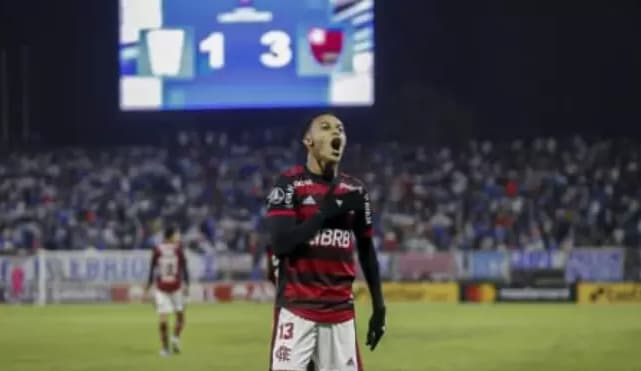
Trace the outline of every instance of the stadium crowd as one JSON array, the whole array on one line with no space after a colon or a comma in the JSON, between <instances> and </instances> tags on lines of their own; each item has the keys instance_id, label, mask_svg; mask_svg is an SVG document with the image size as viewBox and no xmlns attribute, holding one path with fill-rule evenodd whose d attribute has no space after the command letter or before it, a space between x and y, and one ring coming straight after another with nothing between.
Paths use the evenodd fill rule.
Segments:
<instances>
[{"instance_id":1,"label":"stadium crowd","mask_svg":"<svg viewBox=\"0 0 641 371\"><path fill-rule=\"evenodd\" d=\"M624 245L638 247L641 243L641 179L640 168L641 142L632 140L606 140L588 141L577 137L563 141L547 138L507 142L473 141L461 147L408 146L393 142L364 144L350 143L342 169L364 179L368 186L376 214L376 245L387 251L403 250L431 251L453 249L564 249L580 246ZM300 143L284 141L285 134L269 131L249 133L234 139L219 133L181 133L174 144L165 147L69 148L2 154L0 160L0 250L27 250L42 246L51 249L132 249L147 248L160 240L163 223L176 223L192 249L254 252L264 243L263 226L266 196L277 173L290 165L304 160Z\"/></svg>"}]
</instances>

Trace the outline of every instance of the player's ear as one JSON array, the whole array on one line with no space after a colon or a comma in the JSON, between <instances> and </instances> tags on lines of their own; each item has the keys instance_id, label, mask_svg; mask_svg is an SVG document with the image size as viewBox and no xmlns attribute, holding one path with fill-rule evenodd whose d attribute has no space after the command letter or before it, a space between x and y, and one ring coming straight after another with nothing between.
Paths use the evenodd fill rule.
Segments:
<instances>
[{"instance_id":1,"label":"player's ear","mask_svg":"<svg viewBox=\"0 0 641 371\"><path fill-rule=\"evenodd\" d=\"M312 140L309 136L305 136L303 139L303 144L307 147L313 147L314 144Z\"/></svg>"}]
</instances>

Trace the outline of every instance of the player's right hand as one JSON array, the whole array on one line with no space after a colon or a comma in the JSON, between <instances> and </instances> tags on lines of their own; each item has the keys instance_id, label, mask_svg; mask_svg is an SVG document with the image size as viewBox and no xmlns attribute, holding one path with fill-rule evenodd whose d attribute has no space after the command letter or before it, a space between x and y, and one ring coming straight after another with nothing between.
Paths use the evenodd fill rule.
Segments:
<instances>
[{"instance_id":1,"label":"player's right hand","mask_svg":"<svg viewBox=\"0 0 641 371\"><path fill-rule=\"evenodd\" d=\"M353 191L345 193L339 196L335 194L338 182L333 182L325 196L320 208L320 211L326 219L330 219L340 215L350 210L357 210L363 207L363 197L361 193L357 191Z\"/></svg>"}]
</instances>

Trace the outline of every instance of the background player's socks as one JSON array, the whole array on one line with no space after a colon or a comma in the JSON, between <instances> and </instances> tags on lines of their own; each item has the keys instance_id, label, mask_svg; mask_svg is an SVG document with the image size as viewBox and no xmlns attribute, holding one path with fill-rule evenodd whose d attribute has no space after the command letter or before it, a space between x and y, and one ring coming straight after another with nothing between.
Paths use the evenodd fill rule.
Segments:
<instances>
[{"instance_id":1,"label":"background player's socks","mask_svg":"<svg viewBox=\"0 0 641 371\"><path fill-rule=\"evenodd\" d=\"M168 340L168 327L167 323L163 322L161 323L160 324L160 332L163 349L163 351L168 352L169 347Z\"/></svg>"},{"instance_id":2,"label":"background player's socks","mask_svg":"<svg viewBox=\"0 0 641 371\"><path fill-rule=\"evenodd\" d=\"M182 330L184 326L184 313L180 312L177 313L173 337L178 339L180 337Z\"/></svg>"},{"instance_id":3,"label":"background player's socks","mask_svg":"<svg viewBox=\"0 0 641 371\"><path fill-rule=\"evenodd\" d=\"M180 340L178 337L174 336L172 336L171 341L172 351L177 354L180 353Z\"/></svg>"}]
</instances>

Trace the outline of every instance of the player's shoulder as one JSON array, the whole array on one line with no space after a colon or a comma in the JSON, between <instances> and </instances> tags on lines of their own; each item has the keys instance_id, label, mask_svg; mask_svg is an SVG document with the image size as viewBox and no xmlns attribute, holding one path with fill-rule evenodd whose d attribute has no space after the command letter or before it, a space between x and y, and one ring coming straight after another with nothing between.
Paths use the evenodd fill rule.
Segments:
<instances>
[{"instance_id":1,"label":"player's shoulder","mask_svg":"<svg viewBox=\"0 0 641 371\"><path fill-rule=\"evenodd\" d=\"M276 180L276 184L283 186L287 184L290 184L306 176L306 172L304 166L300 165L295 165L284 170L280 172L278 177Z\"/></svg>"},{"instance_id":2,"label":"player's shoulder","mask_svg":"<svg viewBox=\"0 0 641 371\"><path fill-rule=\"evenodd\" d=\"M305 172L305 170L304 166L300 165L297 165L290 167L281 172L280 175L283 178L291 178L291 179L302 176Z\"/></svg>"},{"instance_id":3,"label":"player's shoulder","mask_svg":"<svg viewBox=\"0 0 641 371\"><path fill-rule=\"evenodd\" d=\"M155 250L159 252L167 253L171 253L181 251L183 250L182 244L178 243L162 242L154 247Z\"/></svg>"},{"instance_id":4,"label":"player's shoulder","mask_svg":"<svg viewBox=\"0 0 641 371\"><path fill-rule=\"evenodd\" d=\"M339 174L339 179L341 184L348 187L355 187L366 188L365 182L364 182L360 179L352 175L342 172L340 173Z\"/></svg>"}]
</instances>

